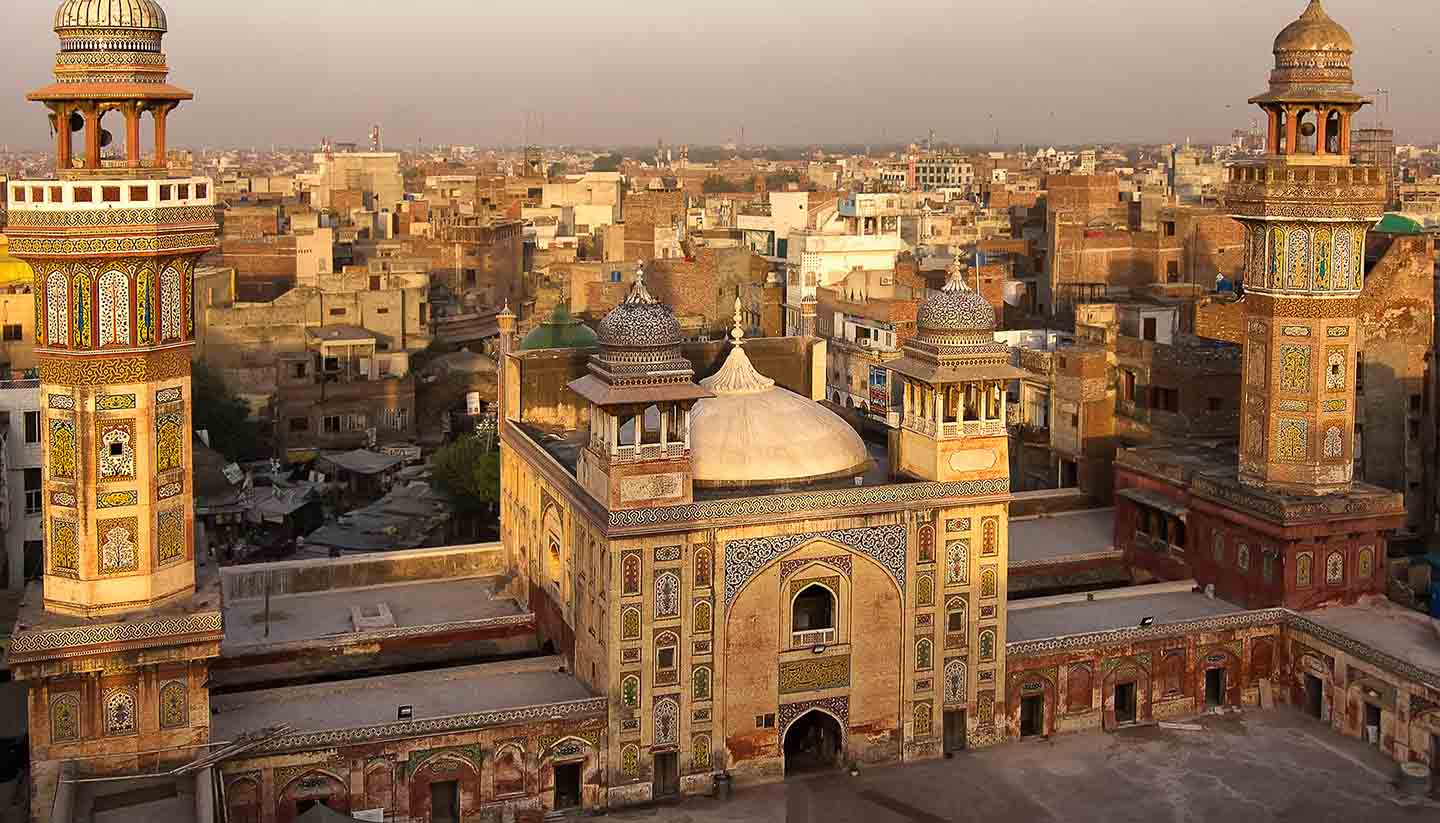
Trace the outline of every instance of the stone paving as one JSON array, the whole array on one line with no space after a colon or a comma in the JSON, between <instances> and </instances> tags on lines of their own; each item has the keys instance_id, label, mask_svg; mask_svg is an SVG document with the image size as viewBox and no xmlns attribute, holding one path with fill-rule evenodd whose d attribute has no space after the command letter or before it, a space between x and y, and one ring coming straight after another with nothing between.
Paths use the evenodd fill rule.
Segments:
<instances>
[{"instance_id":1,"label":"stone paving","mask_svg":"<svg viewBox=\"0 0 1440 823\"><path fill-rule=\"evenodd\" d=\"M1395 764L1375 749L1331 731L1296 711L1279 710L1200 719L1204 731L1167 730L1152 726L1005 745L944 760L864 771L859 777L830 774L740 790L728 804L698 797L674 805L612 813L610 820L676 823L728 823L736 821L787 823L940 823L944 821L1151 822L1156 821L1246 823L1265 821L1380 823L1440 820L1440 800L1403 802L1394 788Z\"/></svg>"}]
</instances>

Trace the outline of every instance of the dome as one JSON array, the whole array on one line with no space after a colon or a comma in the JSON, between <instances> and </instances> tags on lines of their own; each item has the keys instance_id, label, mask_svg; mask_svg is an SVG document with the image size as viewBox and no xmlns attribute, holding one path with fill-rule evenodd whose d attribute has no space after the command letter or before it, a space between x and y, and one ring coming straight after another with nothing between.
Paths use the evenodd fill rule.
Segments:
<instances>
[{"instance_id":1,"label":"dome","mask_svg":"<svg viewBox=\"0 0 1440 823\"><path fill-rule=\"evenodd\" d=\"M637 272L636 279L627 297L600 322L598 335L599 343L603 346L633 348L676 346L681 342L681 331L679 323L670 309L654 299L645 287L642 269Z\"/></svg>"},{"instance_id":2,"label":"dome","mask_svg":"<svg viewBox=\"0 0 1440 823\"><path fill-rule=\"evenodd\" d=\"M165 13L155 0L65 0L55 14L54 29L75 28L116 28L165 32L168 28Z\"/></svg>"},{"instance_id":3,"label":"dome","mask_svg":"<svg viewBox=\"0 0 1440 823\"><path fill-rule=\"evenodd\" d=\"M1281 31L1274 42L1275 53L1308 51L1333 52L1354 52L1353 39L1347 30L1330 18L1323 8L1321 0L1311 0L1309 5L1299 18Z\"/></svg>"},{"instance_id":4,"label":"dome","mask_svg":"<svg viewBox=\"0 0 1440 823\"><path fill-rule=\"evenodd\" d=\"M550 316L528 334L519 345L519 350L524 351L544 349L573 349L595 347L597 339L595 333L572 316L565 304L558 304Z\"/></svg>"},{"instance_id":5,"label":"dome","mask_svg":"<svg viewBox=\"0 0 1440 823\"><path fill-rule=\"evenodd\" d=\"M924 302L918 310L917 325L922 329L946 332L990 332L995 330L997 323L995 308L967 286L957 272L953 274L942 291Z\"/></svg>"},{"instance_id":6,"label":"dome","mask_svg":"<svg viewBox=\"0 0 1440 823\"><path fill-rule=\"evenodd\" d=\"M738 340L720 371L700 383L716 396L700 400L691 411L691 458L694 481L700 485L725 486L773 485L859 475L870 465L865 443L850 425L825 406L775 385L774 381L756 371Z\"/></svg>"}]
</instances>

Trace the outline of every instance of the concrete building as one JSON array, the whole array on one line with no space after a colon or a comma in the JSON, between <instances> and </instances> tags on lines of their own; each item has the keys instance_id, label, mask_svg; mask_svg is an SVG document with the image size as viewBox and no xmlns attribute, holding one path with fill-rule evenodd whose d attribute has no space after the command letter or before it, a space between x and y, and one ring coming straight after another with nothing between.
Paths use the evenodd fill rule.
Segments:
<instances>
[{"instance_id":1,"label":"concrete building","mask_svg":"<svg viewBox=\"0 0 1440 823\"><path fill-rule=\"evenodd\" d=\"M14 592L23 589L28 581L39 579L43 575L45 530L43 514L44 485L42 475L42 418L39 379L11 379L0 383L0 422L4 423L0 436L3 440L4 500L3 529L5 541L4 588Z\"/></svg>"},{"instance_id":2,"label":"concrete building","mask_svg":"<svg viewBox=\"0 0 1440 823\"><path fill-rule=\"evenodd\" d=\"M813 334L813 328L806 325L806 315L813 317L813 305L807 312L806 304L814 304L819 287L833 287L857 268L863 271L893 271L897 256L905 247L899 236L898 229L892 234L862 236L849 234L833 234L810 230L791 233L786 266L787 287L785 296L786 334Z\"/></svg>"}]
</instances>

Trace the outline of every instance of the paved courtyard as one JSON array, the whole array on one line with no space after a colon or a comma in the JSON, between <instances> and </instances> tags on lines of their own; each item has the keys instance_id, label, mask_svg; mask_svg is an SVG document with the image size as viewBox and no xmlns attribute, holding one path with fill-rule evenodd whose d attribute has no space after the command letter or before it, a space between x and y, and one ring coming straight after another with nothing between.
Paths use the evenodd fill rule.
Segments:
<instances>
[{"instance_id":1,"label":"paved courtyard","mask_svg":"<svg viewBox=\"0 0 1440 823\"><path fill-rule=\"evenodd\" d=\"M1283 709L1201 719L1204 731L1177 731L1144 726L1112 734L1083 734L1001 746L940 761L868 770L858 777L827 775L738 791L732 801L723 805L705 797L672 806L610 814L611 820L710 823L769 821L776 823L939 823L943 821L1097 821L1249 823L1263 821L1374 823L1440 820L1440 803L1400 804L1392 786L1396 766L1374 749L1334 733L1300 713Z\"/></svg>"}]
</instances>

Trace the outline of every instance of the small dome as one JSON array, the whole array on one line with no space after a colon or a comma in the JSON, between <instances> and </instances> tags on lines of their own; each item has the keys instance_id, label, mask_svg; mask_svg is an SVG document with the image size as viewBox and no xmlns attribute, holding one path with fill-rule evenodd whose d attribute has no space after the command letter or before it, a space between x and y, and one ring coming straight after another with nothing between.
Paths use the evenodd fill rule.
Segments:
<instances>
[{"instance_id":1,"label":"small dome","mask_svg":"<svg viewBox=\"0 0 1440 823\"><path fill-rule=\"evenodd\" d=\"M565 304L558 304L550 316L525 337L518 348L522 351L545 349L571 349L595 347L597 340L595 333L571 315Z\"/></svg>"},{"instance_id":2,"label":"small dome","mask_svg":"<svg viewBox=\"0 0 1440 823\"><path fill-rule=\"evenodd\" d=\"M167 28L165 11L153 0L65 0L57 10L54 20L54 29L75 28L117 28L166 32Z\"/></svg>"},{"instance_id":3,"label":"small dome","mask_svg":"<svg viewBox=\"0 0 1440 823\"><path fill-rule=\"evenodd\" d=\"M698 401L691 413L691 454L693 477L697 484L717 486L751 486L776 485L858 475L869 466L869 456L863 441L851 426L825 406L782 388L755 370L741 345L734 346L719 372L700 382L716 396Z\"/></svg>"},{"instance_id":4,"label":"small dome","mask_svg":"<svg viewBox=\"0 0 1440 823\"><path fill-rule=\"evenodd\" d=\"M637 273L636 279L627 297L600 322L598 339L601 345L619 347L657 347L678 345L681 340L681 331L679 323L670 309L654 299L645 287L642 268Z\"/></svg>"},{"instance_id":5,"label":"small dome","mask_svg":"<svg viewBox=\"0 0 1440 823\"><path fill-rule=\"evenodd\" d=\"M918 310L917 325L922 329L946 332L986 332L995 330L997 323L995 308L968 287L956 272L941 292L923 303Z\"/></svg>"},{"instance_id":6,"label":"small dome","mask_svg":"<svg viewBox=\"0 0 1440 823\"><path fill-rule=\"evenodd\" d=\"M1347 30L1330 18L1323 8L1321 0L1312 0L1300 17L1281 31L1274 42L1275 53L1312 51L1333 52L1354 52L1353 39Z\"/></svg>"}]
</instances>

